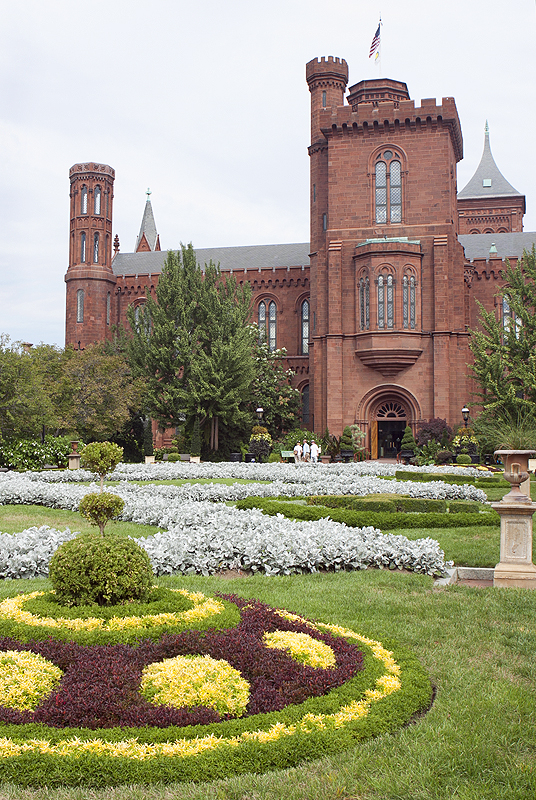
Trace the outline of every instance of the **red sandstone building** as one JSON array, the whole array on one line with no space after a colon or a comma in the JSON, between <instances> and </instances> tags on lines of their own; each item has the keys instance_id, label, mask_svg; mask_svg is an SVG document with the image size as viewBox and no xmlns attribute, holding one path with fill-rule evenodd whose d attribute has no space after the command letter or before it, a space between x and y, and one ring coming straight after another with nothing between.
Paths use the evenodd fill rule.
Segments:
<instances>
[{"instance_id":1,"label":"red sandstone building","mask_svg":"<svg viewBox=\"0 0 536 800\"><path fill-rule=\"evenodd\" d=\"M483 157L471 181L457 194L456 166L463 156L462 133L454 99L411 101L405 83L383 78L359 82L346 92L349 70L344 60L331 58L310 61L305 72L311 95L311 128L310 243L197 249L199 264L212 260L253 288L254 316L272 348L285 347L303 397L304 419L313 430L340 433L345 425L357 422L365 432L372 457L391 455L407 423L415 427L420 420L441 417L456 426L462 406L470 400L468 329L477 325L477 299L501 316L504 308L496 296L505 257L515 261L536 241L536 233L523 233L524 198L501 174L492 157L486 125ZM151 205L148 198L134 253L120 253L117 237L112 251L113 168L91 162L71 167L71 222L69 267L67 273L66 343L79 347L109 337L113 324L126 323L126 307L143 303L147 287L154 292L166 255L161 249Z\"/></svg>"}]
</instances>

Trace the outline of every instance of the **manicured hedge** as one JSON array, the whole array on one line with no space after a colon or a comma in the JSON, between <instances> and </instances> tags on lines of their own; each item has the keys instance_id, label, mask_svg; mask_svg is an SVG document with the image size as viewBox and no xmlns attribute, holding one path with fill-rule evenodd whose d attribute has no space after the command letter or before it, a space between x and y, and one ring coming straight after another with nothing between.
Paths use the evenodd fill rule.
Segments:
<instances>
[{"instance_id":1,"label":"manicured hedge","mask_svg":"<svg viewBox=\"0 0 536 800\"><path fill-rule=\"evenodd\" d=\"M307 498L307 503L311 505L318 505L330 508L345 508L357 511L382 512L394 513L399 512L445 512L447 507L446 501L426 498L416 498L400 495L392 495L388 498L362 497L354 497L350 495L329 495L327 496L315 496Z\"/></svg>"},{"instance_id":2,"label":"manicured hedge","mask_svg":"<svg viewBox=\"0 0 536 800\"><path fill-rule=\"evenodd\" d=\"M485 505L474 501L453 500L449 502L448 508L450 513L456 513L454 514L469 512L478 512L482 509L487 508Z\"/></svg>"},{"instance_id":3,"label":"manicured hedge","mask_svg":"<svg viewBox=\"0 0 536 800\"><path fill-rule=\"evenodd\" d=\"M499 515L495 512L473 513L469 512L452 514L431 512L418 514L412 513L403 513L356 511L338 508L330 509L318 506L302 506L291 503L279 502L262 498L247 498L237 503L237 507L243 509L257 507L265 513L273 516L281 514L291 519L317 520L326 517L352 527L361 527L372 526L383 531L408 528L444 528L482 526L495 526L500 524Z\"/></svg>"},{"instance_id":4,"label":"manicured hedge","mask_svg":"<svg viewBox=\"0 0 536 800\"><path fill-rule=\"evenodd\" d=\"M447 473L425 473L402 470L397 470L395 474L395 479L402 481L408 480L418 482L422 482L441 481L453 485L471 484L484 489L488 488L507 487L510 485L500 476L494 476L485 478L472 476Z\"/></svg>"}]
</instances>

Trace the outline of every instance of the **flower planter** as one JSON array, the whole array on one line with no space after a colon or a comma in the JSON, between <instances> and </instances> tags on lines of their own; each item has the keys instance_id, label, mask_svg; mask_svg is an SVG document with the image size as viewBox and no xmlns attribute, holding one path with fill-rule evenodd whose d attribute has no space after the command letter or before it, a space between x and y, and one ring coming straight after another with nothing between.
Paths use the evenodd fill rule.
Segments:
<instances>
[{"instance_id":1,"label":"flower planter","mask_svg":"<svg viewBox=\"0 0 536 800\"><path fill-rule=\"evenodd\" d=\"M229 458L230 462L241 462L242 460L242 454L240 453L231 453Z\"/></svg>"},{"instance_id":2,"label":"flower planter","mask_svg":"<svg viewBox=\"0 0 536 800\"><path fill-rule=\"evenodd\" d=\"M329 455L322 455L320 456L321 460L321 463L325 464L329 464L331 461L331 456Z\"/></svg>"},{"instance_id":3,"label":"flower planter","mask_svg":"<svg viewBox=\"0 0 536 800\"><path fill-rule=\"evenodd\" d=\"M190 455L190 463L200 463L201 461L201 457L199 456Z\"/></svg>"},{"instance_id":4,"label":"flower planter","mask_svg":"<svg viewBox=\"0 0 536 800\"><path fill-rule=\"evenodd\" d=\"M410 460L414 457L414 455L413 451L409 450L401 450L399 453L399 458L403 463L404 464L408 464Z\"/></svg>"},{"instance_id":5,"label":"flower planter","mask_svg":"<svg viewBox=\"0 0 536 800\"><path fill-rule=\"evenodd\" d=\"M348 462L353 461L354 451L352 450L341 450L340 454L345 463L350 463Z\"/></svg>"},{"instance_id":6,"label":"flower planter","mask_svg":"<svg viewBox=\"0 0 536 800\"><path fill-rule=\"evenodd\" d=\"M145 464L154 464L155 462L155 456L153 455L146 455L145 458Z\"/></svg>"}]
</instances>

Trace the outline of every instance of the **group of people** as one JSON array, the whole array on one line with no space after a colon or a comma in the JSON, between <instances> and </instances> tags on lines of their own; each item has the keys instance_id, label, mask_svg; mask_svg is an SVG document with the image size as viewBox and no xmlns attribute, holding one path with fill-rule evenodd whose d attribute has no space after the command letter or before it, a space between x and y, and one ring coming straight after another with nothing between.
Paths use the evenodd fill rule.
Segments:
<instances>
[{"instance_id":1,"label":"group of people","mask_svg":"<svg viewBox=\"0 0 536 800\"><path fill-rule=\"evenodd\" d=\"M305 438L302 443L297 442L293 450L295 463L306 462L317 463L320 452L320 447L313 439L310 445Z\"/></svg>"}]
</instances>

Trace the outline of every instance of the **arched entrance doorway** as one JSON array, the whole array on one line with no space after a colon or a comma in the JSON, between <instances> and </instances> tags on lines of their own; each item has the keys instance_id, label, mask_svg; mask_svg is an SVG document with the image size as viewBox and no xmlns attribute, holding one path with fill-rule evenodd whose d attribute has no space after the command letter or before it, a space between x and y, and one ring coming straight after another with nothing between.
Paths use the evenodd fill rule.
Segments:
<instances>
[{"instance_id":1,"label":"arched entrance doorway","mask_svg":"<svg viewBox=\"0 0 536 800\"><path fill-rule=\"evenodd\" d=\"M408 412L404 404L397 399L381 401L376 407L371 426L371 434L373 438L375 428L377 443L375 448L371 446L371 451L377 449L376 457L371 452L372 458L396 458L405 428L408 423Z\"/></svg>"},{"instance_id":2,"label":"arched entrance doorway","mask_svg":"<svg viewBox=\"0 0 536 800\"><path fill-rule=\"evenodd\" d=\"M414 430L421 417L421 409L418 401L413 394L403 387L392 384L384 384L383 386L372 388L359 402L356 411L356 421L367 435L366 444L372 459L383 458L394 458L400 448L400 443L405 427L409 424Z\"/></svg>"}]
</instances>

